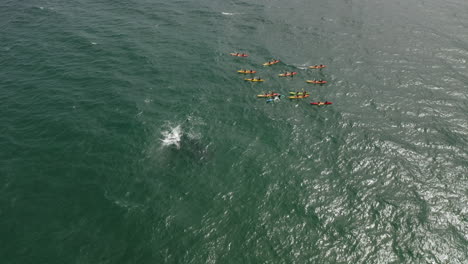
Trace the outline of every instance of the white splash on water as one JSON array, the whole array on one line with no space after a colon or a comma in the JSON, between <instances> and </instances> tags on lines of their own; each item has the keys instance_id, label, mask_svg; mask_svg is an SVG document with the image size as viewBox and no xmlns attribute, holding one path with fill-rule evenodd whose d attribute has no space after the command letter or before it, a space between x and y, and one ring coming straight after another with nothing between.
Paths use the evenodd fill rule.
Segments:
<instances>
[{"instance_id":1,"label":"white splash on water","mask_svg":"<svg viewBox=\"0 0 468 264\"><path fill-rule=\"evenodd\" d=\"M163 139L161 139L162 143L163 146L167 146L174 145L179 149L180 148L180 144L181 138L183 134L180 124L178 126L170 128L168 131L165 131L161 132Z\"/></svg>"},{"instance_id":2,"label":"white splash on water","mask_svg":"<svg viewBox=\"0 0 468 264\"><path fill-rule=\"evenodd\" d=\"M235 15L240 13L234 13L224 12L220 12L224 15L229 15L230 16Z\"/></svg>"}]
</instances>

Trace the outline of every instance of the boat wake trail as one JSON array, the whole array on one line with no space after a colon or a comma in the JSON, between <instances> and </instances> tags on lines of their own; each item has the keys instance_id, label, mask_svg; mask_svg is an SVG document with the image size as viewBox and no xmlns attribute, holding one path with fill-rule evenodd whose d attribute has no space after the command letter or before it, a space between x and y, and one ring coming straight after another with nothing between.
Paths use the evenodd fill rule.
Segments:
<instances>
[{"instance_id":1,"label":"boat wake trail","mask_svg":"<svg viewBox=\"0 0 468 264\"><path fill-rule=\"evenodd\" d=\"M227 16L237 15L241 13L233 13L225 12L221 12L222 15L229 15Z\"/></svg>"}]
</instances>

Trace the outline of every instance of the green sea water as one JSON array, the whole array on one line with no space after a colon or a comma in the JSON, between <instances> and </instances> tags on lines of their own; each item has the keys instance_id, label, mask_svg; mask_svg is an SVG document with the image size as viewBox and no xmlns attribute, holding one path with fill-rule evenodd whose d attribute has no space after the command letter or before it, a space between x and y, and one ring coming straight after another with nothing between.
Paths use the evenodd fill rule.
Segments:
<instances>
[{"instance_id":1,"label":"green sea water","mask_svg":"<svg viewBox=\"0 0 468 264\"><path fill-rule=\"evenodd\" d=\"M0 264L58 263L468 263L468 30L468 2L461 0L440 1L432 0L330 0L182 1L4 0L0 5ZM267 103L255 95L270 91L284 94L305 89L312 95L308 99ZM247 83L237 69L255 69L265 83ZM294 78L278 78L277 74L287 71L299 72ZM333 106L311 106L310 101L333 101ZM309 79L327 79L327 85L306 84ZM266 68L260 64L276 58L282 62ZM229 52L246 52L249 58L231 57ZM324 70L307 69L314 64L327 64Z\"/></svg>"}]
</instances>

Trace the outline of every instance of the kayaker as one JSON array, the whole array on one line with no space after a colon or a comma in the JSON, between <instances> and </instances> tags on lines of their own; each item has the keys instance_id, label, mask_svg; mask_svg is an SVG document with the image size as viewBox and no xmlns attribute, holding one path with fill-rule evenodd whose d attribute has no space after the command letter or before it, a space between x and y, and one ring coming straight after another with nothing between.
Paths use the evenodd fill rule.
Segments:
<instances>
[{"instance_id":1,"label":"kayaker","mask_svg":"<svg viewBox=\"0 0 468 264\"><path fill-rule=\"evenodd\" d=\"M307 92L305 90L303 93L303 96L306 96Z\"/></svg>"}]
</instances>

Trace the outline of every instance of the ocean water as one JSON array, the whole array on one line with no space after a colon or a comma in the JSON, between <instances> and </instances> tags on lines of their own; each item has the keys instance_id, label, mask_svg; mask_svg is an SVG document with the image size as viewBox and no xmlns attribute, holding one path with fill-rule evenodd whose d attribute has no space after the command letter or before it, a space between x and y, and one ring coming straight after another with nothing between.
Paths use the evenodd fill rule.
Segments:
<instances>
[{"instance_id":1,"label":"ocean water","mask_svg":"<svg viewBox=\"0 0 468 264\"><path fill-rule=\"evenodd\" d=\"M0 263L399 263L468 263L468 11L468 1L411 0L251 1L157 1L143 0L125 1L55 0L21 1L4 0L0 7ZM270 91L285 93L306 89L311 98L267 103L255 95ZM255 69L265 83L247 83L236 71L242 68ZM277 78L278 72L298 71L294 78ZM308 79L327 79L327 85L305 84ZM310 101L333 101L331 106L315 107ZM260 64L274 58L282 62L266 68ZM247 52L248 58L231 57L229 52ZM324 70L307 69L313 64L327 64Z\"/></svg>"}]
</instances>

